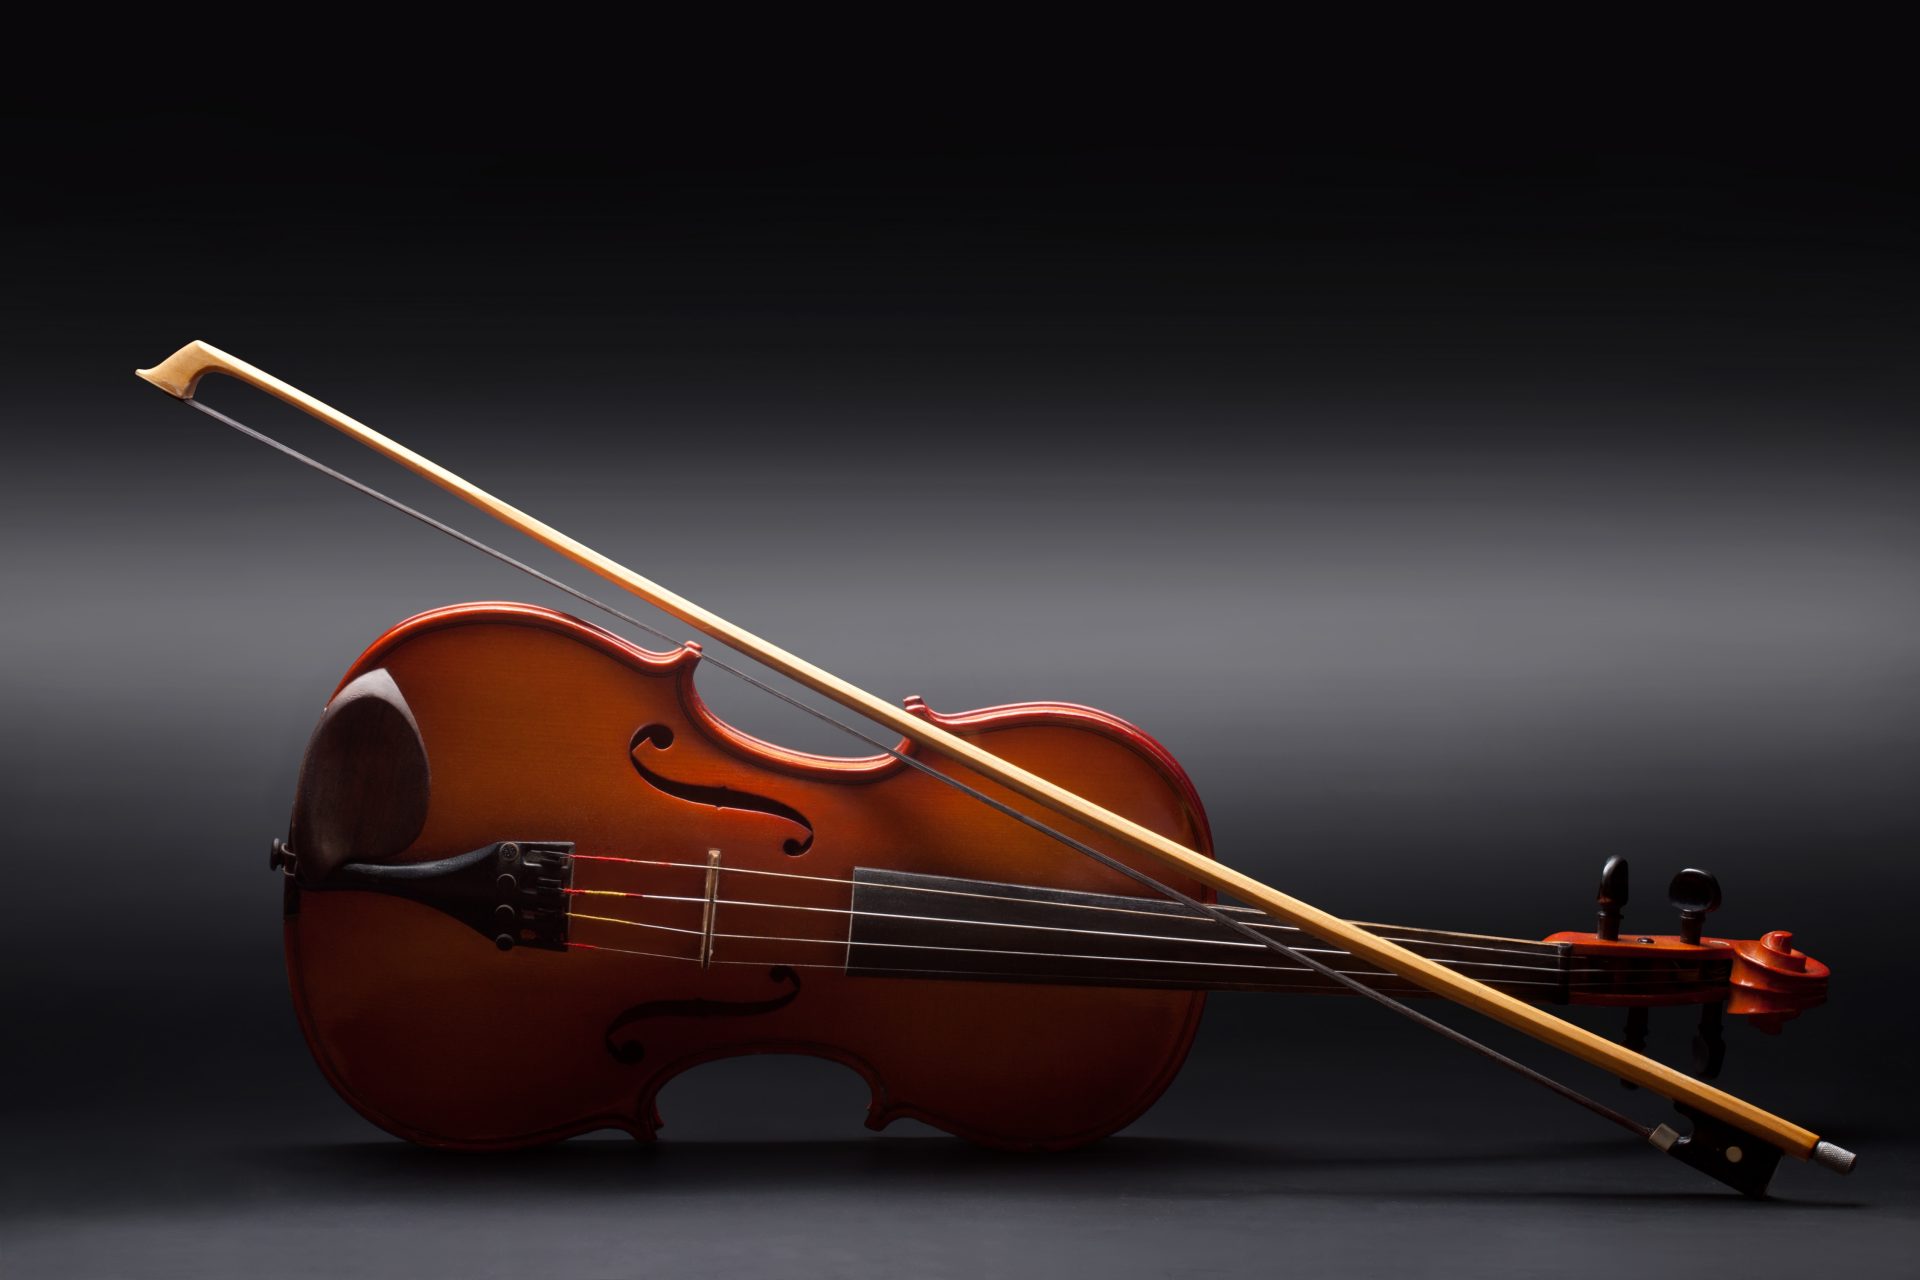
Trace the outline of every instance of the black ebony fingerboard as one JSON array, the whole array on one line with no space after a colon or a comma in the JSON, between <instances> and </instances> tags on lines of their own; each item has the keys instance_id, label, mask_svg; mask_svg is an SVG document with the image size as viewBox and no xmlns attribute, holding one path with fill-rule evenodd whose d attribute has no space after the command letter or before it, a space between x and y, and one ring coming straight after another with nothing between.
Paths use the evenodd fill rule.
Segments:
<instances>
[{"instance_id":1,"label":"black ebony fingerboard","mask_svg":"<svg viewBox=\"0 0 1920 1280\"><path fill-rule=\"evenodd\" d=\"M853 975L1201 989L1340 991L1341 985L1174 902L862 868L855 871L847 970ZM1382 935L1522 998L1564 1000L1569 946L1393 927ZM1245 918L1289 946L1308 950L1315 958L1390 993L1425 994L1405 980L1252 911Z\"/></svg>"}]
</instances>

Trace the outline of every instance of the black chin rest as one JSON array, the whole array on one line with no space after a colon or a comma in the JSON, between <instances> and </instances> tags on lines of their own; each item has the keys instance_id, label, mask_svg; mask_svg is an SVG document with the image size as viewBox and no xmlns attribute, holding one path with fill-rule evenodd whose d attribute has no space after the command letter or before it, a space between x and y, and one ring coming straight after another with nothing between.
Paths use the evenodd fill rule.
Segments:
<instances>
[{"instance_id":1,"label":"black chin rest","mask_svg":"<svg viewBox=\"0 0 1920 1280\"><path fill-rule=\"evenodd\" d=\"M430 788L430 773L425 747L415 720L396 683L383 667L361 674L338 693L326 707L304 755L292 816L289 842L298 859L299 879L311 883L322 879L345 862L386 862L408 849L425 824Z\"/></svg>"}]
</instances>

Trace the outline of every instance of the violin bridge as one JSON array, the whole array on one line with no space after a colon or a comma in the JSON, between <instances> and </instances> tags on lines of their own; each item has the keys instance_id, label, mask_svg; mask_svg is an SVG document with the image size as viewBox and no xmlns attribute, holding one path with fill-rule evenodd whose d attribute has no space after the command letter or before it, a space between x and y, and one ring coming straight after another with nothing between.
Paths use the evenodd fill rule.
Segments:
<instances>
[{"instance_id":1,"label":"violin bridge","mask_svg":"<svg viewBox=\"0 0 1920 1280\"><path fill-rule=\"evenodd\" d=\"M711 848L707 854L707 866L705 882L700 945L700 967L704 971L711 967L714 949L721 850Z\"/></svg>"}]
</instances>

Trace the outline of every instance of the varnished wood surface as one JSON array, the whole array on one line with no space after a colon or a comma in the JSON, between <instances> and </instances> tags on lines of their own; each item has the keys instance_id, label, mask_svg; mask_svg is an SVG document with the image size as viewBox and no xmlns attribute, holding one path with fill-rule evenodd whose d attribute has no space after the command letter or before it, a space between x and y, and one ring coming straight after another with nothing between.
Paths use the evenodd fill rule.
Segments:
<instances>
[{"instance_id":1,"label":"varnished wood surface","mask_svg":"<svg viewBox=\"0 0 1920 1280\"><path fill-rule=\"evenodd\" d=\"M700 903L580 897L581 911L657 923L692 934L576 920L578 942L682 956L663 960L601 951L501 953L471 929L418 904L361 893L302 893L286 923L287 957L302 1024L330 1081L369 1118L415 1141L473 1147L517 1146L604 1126L651 1134L654 1095L672 1075L709 1059L748 1052L816 1053L861 1071L874 1090L870 1125L907 1115L996 1146L1076 1145L1120 1128L1157 1098L1184 1059L1205 998L1194 992L848 978L830 969L780 966L844 960L851 872L859 865L906 865L933 874L1028 880L1100 892L1127 892L1133 884L886 757L848 762L766 750L713 720L692 689L696 654L648 655L599 630L528 606L464 607L426 616L393 631L348 673L386 670L406 699L426 745L433 781L425 828L401 859L424 860L510 838L574 840L578 852L682 862L676 869L581 860L575 885L700 900L708 849L719 848L723 866L825 876L824 882L723 875L712 968L698 967ZM947 718L952 730L1053 775L1185 843L1207 848L1206 824L1190 787L1163 751L1119 721L1082 709L1042 705ZM737 793L738 809L672 797L648 781L629 758L630 745L662 779ZM621 1062L604 1043L608 1024L637 1005L667 1008L618 1032L640 1060ZM743 895L828 909L817 914L726 905ZM774 799L806 820L751 810L755 797ZM666 748L635 734L657 724L673 731ZM763 932L803 941L742 940L725 935Z\"/></svg>"}]
</instances>

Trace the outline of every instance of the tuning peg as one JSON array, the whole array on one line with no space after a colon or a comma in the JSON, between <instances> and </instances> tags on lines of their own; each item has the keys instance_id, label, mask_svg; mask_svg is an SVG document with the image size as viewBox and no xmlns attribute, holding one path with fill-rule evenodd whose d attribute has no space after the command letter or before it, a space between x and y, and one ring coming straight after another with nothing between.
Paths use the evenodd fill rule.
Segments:
<instances>
[{"instance_id":1,"label":"tuning peg","mask_svg":"<svg viewBox=\"0 0 1920 1280\"><path fill-rule=\"evenodd\" d=\"M1718 909L1721 903L1721 890L1716 878L1707 871L1689 868L1675 875L1669 887L1669 901L1680 912L1680 936L1683 942L1692 945L1699 944L1706 915Z\"/></svg>"},{"instance_id":2,"label":"tuning peg","mask_svg":"<svg viewBox=\"0 0 1920 1280\"><path fill-rule=\"evenodd\" d=\"M1595 933L1598 940L1617 941L1622 910L1628 900L1629 880L1629 865L1627 859L1617 855L1609 858L1604 865L1597 895L1598 912Z\"/></svg>"}]
</instances>

